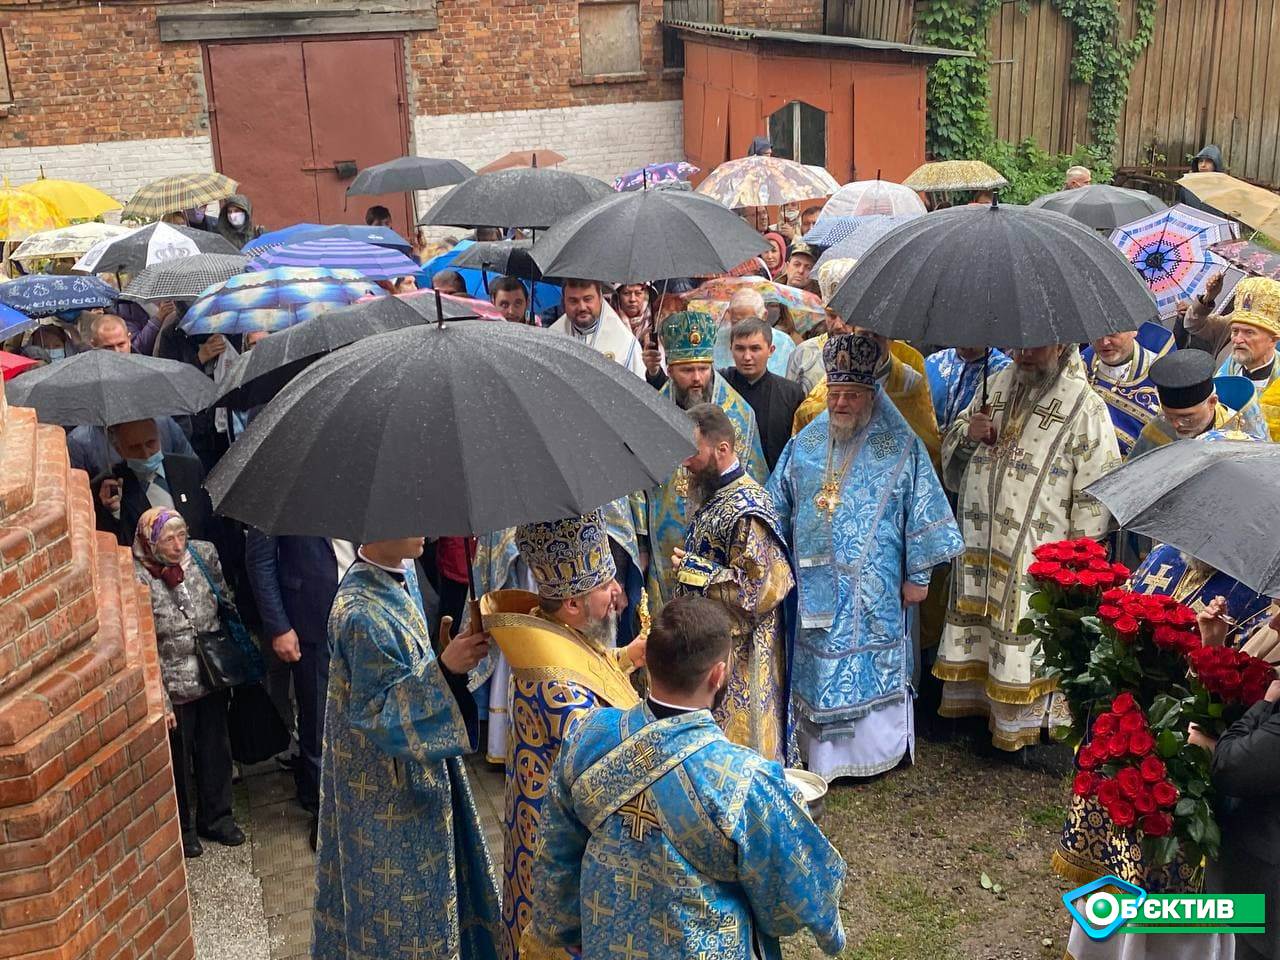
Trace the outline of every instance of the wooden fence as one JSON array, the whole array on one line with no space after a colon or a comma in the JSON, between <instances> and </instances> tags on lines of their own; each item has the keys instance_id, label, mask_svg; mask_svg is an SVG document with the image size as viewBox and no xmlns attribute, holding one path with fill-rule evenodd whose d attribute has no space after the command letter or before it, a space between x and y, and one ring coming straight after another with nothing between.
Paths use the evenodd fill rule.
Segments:
<instances>
[{"instance_id":1,"label":"wooden fence","mask_svg":"<svg viewBox=\"0 0 1280 960\"><path fill-rule=\"evenodd\" d=\"M1230 173L1269 186L1280 186L1280 0L1160 0L1152 40L1134 67L1127 101L1118 124L1114 161L1118 167L1166 173L1173 178L1186 167L1187 158L1208 142L1220 145ZM1072 30L1048 0L1004 0L989 23L988 42L991 58L991 113L995 134L1012 142L1031 137L1045 149L1063 153L1088 142L1089 89L1071 80ZM827 0L827 32L904 42L913 41L913 0ZM1131 35L1134 0L1120 0L1126 25L1125 38Z\"/></svg>"}]
</instances>

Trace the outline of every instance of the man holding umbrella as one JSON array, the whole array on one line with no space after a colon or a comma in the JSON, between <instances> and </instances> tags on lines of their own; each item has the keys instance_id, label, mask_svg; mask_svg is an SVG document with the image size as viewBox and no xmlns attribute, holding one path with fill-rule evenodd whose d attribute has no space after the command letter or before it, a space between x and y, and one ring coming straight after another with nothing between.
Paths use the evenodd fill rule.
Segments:
<instances>
[{"instance_id":1,"label":"man holding umbrella","mask_svg":"<svg viewBox=\"0 0 1280 960\"><path fill-rule=\"evenodd\" d=\"M552 332L567 334L586 343L595 350L641 377L645 375L642 348L630 328L604 299L601 284L594 280L566 279L563 284L564 313L550 328Z\"/></svg>"},{"instance_id":2,"label":"man holding umbrella","mask_svg":"<svg viewBox=\"0 0 1280 960\"><path fill-rule=\"evenodd\" d=\"M989 380L986 407L977 400L955 420L943 443L943 480L958 493L957 517L965 543L964 553L953 563L953 589L933 675L944 681L941 716L987 716L994 745L1009 752L1037 743L1047 721L1054 681L1041 675L1034 661L1035 647L1017 632L1028 598L1020 583L1034 547L1063 538L1100 538L1108 532L1109 512L1083 489L1120 464L1116 434L1103 401L1090 386L1076 346L1053 345L1012 350L1013 363Z\"/></svg>"}]
</instances>

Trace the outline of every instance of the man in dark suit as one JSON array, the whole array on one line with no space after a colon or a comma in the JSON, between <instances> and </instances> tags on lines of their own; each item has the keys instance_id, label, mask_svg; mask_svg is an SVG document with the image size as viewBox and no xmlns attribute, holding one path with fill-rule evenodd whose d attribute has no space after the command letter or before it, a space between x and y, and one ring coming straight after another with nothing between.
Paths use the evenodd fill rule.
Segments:
<instances>
[{"instance_id":1,"label":"man in dark suit","mask_svg":"<svg viewBox=\"0 0 1280 960\"><path fill-rule=\"evenodd\" d=\"M793 420L796 410L805 398L805 391L800 385L768 370L767 363L774 350L771 327L761 319L751 317L735 323L730 333L734 367L720 370L720 374L754 410L767 466L771 472L791 436Z\"/></svg>"},{"instance_id":2,"label":"man in dark suit","mask_svg":"<svg viewBox=\"0 0 1280 960\"><path fill-rule=\"evenodd\" d=\"M247 575L256 598L265 633L276 656L290 667L297 706L297 730L301 756L294 770L298 801L315 818L319 808L319 781L329 661L327 626L329 613L342 575L355 559L354 545L344 541L306 536L273 537L250 528L246 548Z\"/></svg>"}]
</instances>

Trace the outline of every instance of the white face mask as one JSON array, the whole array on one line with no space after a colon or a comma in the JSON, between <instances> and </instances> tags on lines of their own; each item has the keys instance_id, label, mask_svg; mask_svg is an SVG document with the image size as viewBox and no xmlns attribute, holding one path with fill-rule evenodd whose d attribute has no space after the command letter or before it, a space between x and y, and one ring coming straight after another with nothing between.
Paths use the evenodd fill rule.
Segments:
<instances>
[{"instance_id":1,"label":"white face mask","mask_svg":"<svg viewBox=\"0 0 1280 960\"><path fill-rule=\"evenodd\" d=\"M227 217L228 221L233 227L238 228L243 227L247 219L247 214L242 211L234 210L228 212Z\"/></svg>"}]
</instances>

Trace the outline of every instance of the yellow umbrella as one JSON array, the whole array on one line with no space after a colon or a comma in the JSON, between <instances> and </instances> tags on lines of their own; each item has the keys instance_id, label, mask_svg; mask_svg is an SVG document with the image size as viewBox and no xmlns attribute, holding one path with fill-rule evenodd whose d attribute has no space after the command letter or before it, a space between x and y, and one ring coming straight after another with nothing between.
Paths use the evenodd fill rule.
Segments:
<instances>
[{"instance_id":1,"label":"yellow umbrella","mask_svg":"<svg viewBox=\"0 0 1280 960\"><path fill-rule=\"evenodd\" d=\"M10 187L6 179L0 187L0 241L20 241L34 233L63 226L67 223L59 212L38 196Z\"/></svg>"},{"instance_id":2,"label":"yellow umbrella","mask_svg":"<svg viewBox=\"0 0 1280 960\"><path fill-rule=\"evenodd\" d=\"M21 186L17 189L39 197L51 206L67 220L92 220L109 211L122 208L122 204L106 194L89 185L73 181L42 178Z\"/></svg>"},{"instance_id":3,"label":"yellow umbrella","mask_svg":"<svg viewBox=\"0 0 1280 960\"><path fill-rule=\"evenodd\" d=\"M1280 241L1280 196L1273 192L1222 173L1187 173L1177 181L1203 202L1228 216L1245 224L1275 240Z\"/></svg>"}]
</instances>

